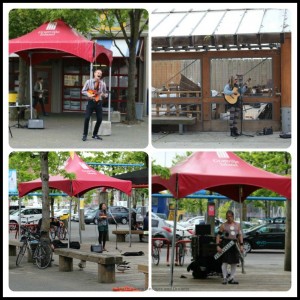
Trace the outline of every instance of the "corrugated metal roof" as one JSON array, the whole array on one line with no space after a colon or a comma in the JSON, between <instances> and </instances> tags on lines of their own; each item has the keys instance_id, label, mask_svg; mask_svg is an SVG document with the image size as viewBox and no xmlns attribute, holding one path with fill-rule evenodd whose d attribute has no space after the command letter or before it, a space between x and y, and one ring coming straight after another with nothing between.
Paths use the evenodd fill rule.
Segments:
<instances>
[{"instance_id":1,"label":"corrugated metal roof","mask_svg":"<svg viewBox=\"0 0 300 300\"><path fill-rule=\"evenodd\" d=\"M183 46L195 46L194 42L199 40L205 41L204 37L209 40L209 45L213 46L224 45L224 37L232 37L226 40L227 45L234 44L238 45L237 41L239 36L244 43L246 38L250 37L248 44L261 44L264 42L268 44L280 43L283 34L291 31L291 13L289 9L265 8L254 9L250 8L242 9L205 9L207 10L191 9L186 10L178 9L158 9L152 10L151 19L151 26L152 46L155 50L156 47L164 47L164 41L168 40L170 49L175 45L170 44L170 39L179 42L180 38Z\"/></svg>"}]
</instances>

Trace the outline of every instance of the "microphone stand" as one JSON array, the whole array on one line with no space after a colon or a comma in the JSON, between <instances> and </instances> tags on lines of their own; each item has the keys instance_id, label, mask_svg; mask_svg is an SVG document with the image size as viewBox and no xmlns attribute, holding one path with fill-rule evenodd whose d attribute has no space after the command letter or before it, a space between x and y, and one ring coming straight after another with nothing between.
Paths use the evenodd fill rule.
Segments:
<instances>
[{"instance_id":1,"label":"microphone stand","mask_svg":"<svg viewBox=\"0 0 300 300\"><path fill-rule=\"evenodd\" d=\"M110 214L116 225L116 232L118 230L118 226L117 222L111 212L108 210L108 211ZM117 242L117 238L118 238L116 234L116 250L118 250L121 254L122 250L118 249Z\"/></svg>"},{"instance_id":2,"label":"microphone stand","mask_svg":"<svg viewBox=\"0 0 300 300\"><path fill-rule=\"evenodd\" d=\"M243 103L242 92L239 98L241 107L241 127L239 136L243 136L254 137L253 135L243 134L243 112L244 108Z\"/></svg>"}]
</instances>

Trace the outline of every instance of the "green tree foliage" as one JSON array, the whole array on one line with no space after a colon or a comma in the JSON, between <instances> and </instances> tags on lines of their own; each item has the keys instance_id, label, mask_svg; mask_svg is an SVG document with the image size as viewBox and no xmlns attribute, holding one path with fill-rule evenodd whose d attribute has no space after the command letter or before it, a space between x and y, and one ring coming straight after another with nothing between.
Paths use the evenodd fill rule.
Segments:
<instances>
[{"instance_id":1,"label":"green tree foliage","mask_svg":"<svg viewBox=\"0 0 300 300\"><path fill-rule=\"evenodd\" d=\"M9 14L9 39L15 38L21 36L30 32L38 27L42 24L49 21L53 21L58 19L62 20L78 31L85 35L87 35L92 28L96 27L99 23L99 10L89 9L12 9Z\"/></svg>"},{"instance_id":2,"label":"green tree foliage","mask_svg":"<svg viewBox=\"0 0 300 300\"><path fill-rule=\"evenodd\" d=\"M130 123L135 123L135 88L136 72L137 68L136 63L137 43L143 32L148 26L148 11L140 9L114 9L110 10L94 9L12 9L9 14L9 39L18 37L30 32L45 22L60 19L64 21L72 27L87 37L93 33L94 36L101 34L114 40L117 38L124 38L128 46L129 52L129 59L123 55L128 66L128 85L127 108L126 120ZM24 67L20 62L20 78L27 78L23 75ZM116 32L112 29L117 23L121 29L121 32ZM25 94L25 90L19 95L19 99L23 99ZM27 84L25 82L20 82L21 87ZM100 18L101 14L107 16L103 19ZM145 85L143 88L146 89Z\"/></svg>"}]
</instances>

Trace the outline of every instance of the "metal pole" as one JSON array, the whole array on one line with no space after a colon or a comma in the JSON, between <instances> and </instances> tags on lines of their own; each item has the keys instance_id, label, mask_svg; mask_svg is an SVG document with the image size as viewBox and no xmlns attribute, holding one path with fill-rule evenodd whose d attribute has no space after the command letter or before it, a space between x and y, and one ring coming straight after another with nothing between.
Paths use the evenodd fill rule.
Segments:
<instances>
[{"instance_id":1,"label":"metal pole","mask_svg":"<svg viewBox=\"0 0 300 300\"><path fill-rule=\"evenodd\" d=\"M109 88L108 103L108 121L112 120L111 119L111 115L110 111L111 105L111 75L112 69L110 65L109 70Z\"/></svg>"},{"instance_id":2,"label":"metal pole","mask_svg":"<svg viewBox=\"0 0 300 300\"><path fill-rule=\"evenodd\" d=\"M129 247L131 247L131 236L132 238L131 231L131 216L132 218L131 213L131 196L129 196L128 200L129 206L128 204L129 208Z\"/></svg>"},{"instance_id":3,"label":"metal pole","mask_svg":"<svg viewBox=\"0 0 300 300\"><path fill-rule=\"evenodd\" d=\"M173 287L173 277L174 267L175 249L176 237L177 223L177 219L178 201L178 193L179 189L178 180L178 174L176 174L176 193L175 204L174 221L173 234L172 239L172 243L171 262L171 271L170 282L170 286Z\"/></svg>"},{"instance_id":4,"label":"metal pole","mask_svg":"<svg viewBox=\"0 0 300 300\"><path fill-rule=\"evenodd\" d=\"M34 118L33 117L33 109L32 104L33 106L32 100L33 94L32 90L33 86L32 81L32 53L27 54L29 55L30 64L29 69L29 79L30 89L29 87L30 95L30 119Z\"/></svg>"},{"instance_id":5,"label":"metal pole","mask_svg":"<svg viewBox=\"0 0 300 300\"><path fill-rule=\"evenodd\" d=\"M71 197L70 204L69 212L68 225L69 223L68 230L69 235L68 240L68 248L70 248L71 232L71 221L70 223L71 217L71 211L72 203L72 199Z\"/></svg>"}]
</instances>

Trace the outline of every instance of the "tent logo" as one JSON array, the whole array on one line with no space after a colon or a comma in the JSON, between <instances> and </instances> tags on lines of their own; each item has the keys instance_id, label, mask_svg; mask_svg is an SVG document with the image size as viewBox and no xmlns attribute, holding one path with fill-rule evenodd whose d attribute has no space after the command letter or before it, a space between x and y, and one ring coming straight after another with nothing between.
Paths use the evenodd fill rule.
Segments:
<instances>
[{"instance_id":1,"label":"tent logo","mask_svg":"<svg viewBox=\"0 0 300 300\"><path fill-rule=\"evenodd\" d=\"M84 169L89 169L89 168L85 163L81 162L79 162L79 163L83 170Z\"/></svg>"},{"instance_id":2,"label":"tent logo","mask_svg":"<svg viewBox=\"0 0 300 300\"><path fill-rule=\"evenodd\" d=\"M220 158L229 158L229 156L227 152L221 151L217 151L217 156Z\"/></svg>"},{"instance_id":3,"label":"tent logo","mask_svg":"<svg viewBox=\"0 0 300 300\"><path fill-rule=\"evenodd\" d=\"M46 28L46 30L55 30L57 25L57 22L49 22Z\"/></svg>"}]
</instances>

